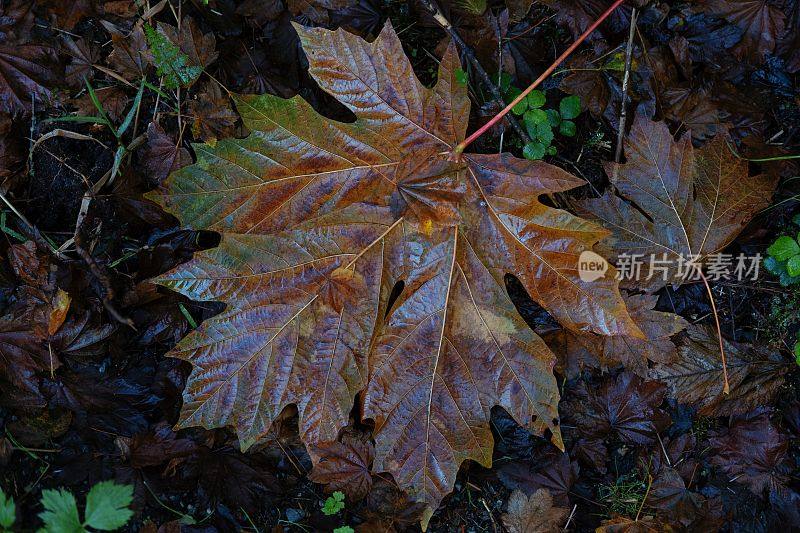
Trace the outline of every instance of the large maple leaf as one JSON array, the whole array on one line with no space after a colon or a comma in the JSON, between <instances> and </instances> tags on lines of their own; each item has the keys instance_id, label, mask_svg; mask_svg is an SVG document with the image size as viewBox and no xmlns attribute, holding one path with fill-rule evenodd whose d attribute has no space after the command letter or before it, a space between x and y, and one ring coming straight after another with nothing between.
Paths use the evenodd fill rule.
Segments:
<instances>
[{"instance_id":1,"label":"large maple leaf","mask_svg":"<svg viewBox=\"0 0 800 533\"><path fill-rule=\"evenodd\" d=\"M550 429L553 442L560 445L553 353L523 322L505 290L504 275L516 274L533 298L568 328L606 334L642 335L629 317L614 280L581 281L576 270L578 256L608 233L594 224L538 202L538 195L569 189L583 182L558 168L505 155L467 155L458 163L447 158L464 135L469 113L468 89L455 78L459 65L455 48L450 46L441 61L437 85L429 90L418 81L389 24L372 44L346 32L297 27L314 77L321 87L349 107L357 118L350 124L324 118L299 97L284 99L269 95L237 97L237 107L251 135L196 147L198 163L175 172L152 197L192 228L221 232L221 244L158 278L157 282L196 300L226 302L227 308L180 342L171 354L194 365L185 390L180 426L235 427L244 449L260 439L285 407L296 403L303 442L315 445L336 439L360 391L364 416L375 421L375 472L389 471L414 500L427 502L430 512L452 488L459 465L468 458L491 465L490 408L499 404L537 435Z\"/></svg>"},{"instance_id":2,"label":"large maple leaf","mask_svg":"<svg viewBox=\"0 0 800 533\"><path fill-rule=\"evenodd\" d=\"M601 198L581 202L579 213L598 220L614 234L598 247L606 254L616 258L624 254L641 256L637 259L643 262L639 279L634 280L636 287L656 290L668 283L679 284L686 280L688 261L699 264L731 243L757 212L767 206L776 186L776 180L765 173L749 177L747 161L736 157L727 144L727 138L721 133L699 149L693 148L688 133L676 142L666 124L639 117L633 125L626 144L627 163L619 165L610 164L608 172L619 194L609 191ZM656 261L651 273L651 258Z\"/></svg>"}]
</instances>

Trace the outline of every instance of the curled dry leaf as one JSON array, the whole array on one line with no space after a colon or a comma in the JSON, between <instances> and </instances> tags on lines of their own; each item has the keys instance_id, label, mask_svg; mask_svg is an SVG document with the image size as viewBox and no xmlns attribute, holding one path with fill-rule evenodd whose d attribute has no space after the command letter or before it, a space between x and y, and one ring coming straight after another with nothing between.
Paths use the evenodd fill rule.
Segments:
<instances>
[{"instance_id":1,"label":"curled dry leaf","mask_svg":"<svg viewBox=\"0 0 800 533\"><path fill-rule=\"evenodd\" d=\"M660 363L670 363L677 355L677 349L671 338L686 328L689 322L676 314L652 310L659 298L654 295L633 295L625 298L627 307L631 317L645 335L646 339L624 336L604 336L587 333L578 333L564 329L546 334L542 337L558 358L561 369L570 377L578 376L583 368L604 368L621 363L626 369L644 377L648 371L648 361Z\"/></svg>"},{"instance_id":2,"label":"curled dry leaf","mask_svg":"<svg viewBox=\"0 0 800 533\"><path fill-rule=\"evenodd\" d=\"M685 337L679 340L678 357L675 361L657 365L650 372L650 377L662 381L669 387L671 396L685 404L695 406L702 416L725 416L745 413L759 406L769 403L783 384L791 365L776 352L764 347L756 347L723 339L727 361L727 368L730 391L728 395L723 394L723 371L716 332L712 328L701 326L690 326Z\"/></svg>"},{"instance_id":3,"label":"curled dry leaf","mask_svg":"<svg viewBox=\"0 0 800 533\"><path fill-rule=\"evenodd\" d=\"M568 509L554 506L552 497L546 489L539 489L529 497L519 490L513 492L508 501L508 512L502 515L503 524L509 533L554 533L560 531L564 524L569 513Z\"/></svg>"},{"instance_id":4,"label":"curled dry leaf","mask_svg":"<svg viewBox=\"0 0 800 533\"><path fill-rule=\"evenodd\" d=\"M348 419L356 393L363 393L363 414L375 422L375 472L389 471L414 500L427 503L429 515L453 486L459 465L468 458L490 466L493 441L489 425L490 409L499 404L536 435L550 429L553 442L560 446L554 357L542 340L526 327L504 288L506 272L517 276L534 299L566 327L606 334L642 335L627 313L613 277L588 283L578 277L577 258L607 233L597 226L539 202L538 195L571 189L583 182L556 167L502 155L467 155L458 163L447 157L464 136L469 112L467 89L455 76L460 63L452 45L441 60L437 85L429 90L418 81L393 29L388 24L372 44L345 32L297 27L310 64L310 72L322 89L341 100L357 116L353 123L339 123L319 115L300 96L287 100L269 95L238 97L237 106L251 136L197 147L198 163L174 173L152 197L189 227L221 232L221 244L157 279L158 283L196 300L226 302L227 308L181 341L171 354L192 363L179 426L234 427L244 449L263 438L276 416L290 404L298 405L300 434L308 446L333 441Z\"/></svg>"},{"instance_id":5,"label":"curled dry leaf","mask_svg":"<svg viewBox=\"0 0 800 533\"><path fill-rule=\"evenodd\" d=\"M609 191L602 198L584 200L579 205L580 212L599 221L615 233L598 247L616 260L622 254L639 254L643 263L639 279L631 282L638 288L657 290L667 283L680 284L685 279L680 271L690 259L698 262L728 245L759 210L767 206L777 181L766 174L748 176L748 162L736 157L728 146L726 138L720 134L701 148L694 149L687 134L676 143L666 124L638 117L625 144L627 163L609 166L608 173L619 194ZM650 256L665 263L650 270Z\"/></svg>"}]
</instances>

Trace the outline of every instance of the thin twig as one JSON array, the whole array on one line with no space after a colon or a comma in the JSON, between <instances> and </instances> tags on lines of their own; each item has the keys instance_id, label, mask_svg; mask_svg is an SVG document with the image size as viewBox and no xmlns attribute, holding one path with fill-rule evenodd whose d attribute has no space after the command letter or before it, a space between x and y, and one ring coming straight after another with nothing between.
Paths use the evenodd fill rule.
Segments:
<instances>
[{"instance_id":1,"label":"thin twig","mask_svg":"<svg viewBox=\"0 0 800 533\"><path fill-rule=\"evenodd\" d=\"M576 512L577 506L577 504L574 504L567 521L562 531L566 531L568 528Z\"/></svg>"},{"instance_id":2,"label":"thin twig","mask_svg":"<svg viewBox=\"0 0 800 533\"><path fill-rule=\"evenodd\" d=\"M648 474L648 485L644 497L635 517L635 522L638 522L640 515L650 491L652 485L653 479L652 475Z\"/></svg>"},{"instance_id":3,"label":"thin twig","mask_svg":"<svg viewBox=\"0 0 800 533\"><path fill-rule=\"evenodd\" d=\"M622 99L620 117L617 138L617 143L615 155L615 162L620 163L621 159L627 119L627 100L632 58L632 49L636 26L637 18L637 10L633 7L631 15L630 27L625 59L625 66L622 87ZM615 178L619 170L619 165L614 167Z\"/></svg>"},{"instance_id":4,"label":"thin twig","mask_svg":"<svg viewBox=\"0 0 800 533\"><path fill-rule=\"evenodd\" d=\"M726 396L730 392L726 361L725 353L722 334L719 318L712 290L705 275L702 271L701 266L697 270L705 286L711 305L717 331L723 374L723 378L724 382L723 391Z\"/></svg>"},{"instance_id":5,"label":"thin twig","mask_svg":"<svg viewBox=\"0 0 800 533\"><path fill-rule=\"evenodd\" d=\"M474 52L463 40L435 3L435 0L421 0L422 5L431 13L434 19L449 35L459 48L461 52L469 61L480 78L482 83L490 92L495 103L499 105L505 105L502 94L478 60ZM511 126L522 140L526 143L531 141L530 137L512 114L505 118Z\"/></svg>"}]
</instances>

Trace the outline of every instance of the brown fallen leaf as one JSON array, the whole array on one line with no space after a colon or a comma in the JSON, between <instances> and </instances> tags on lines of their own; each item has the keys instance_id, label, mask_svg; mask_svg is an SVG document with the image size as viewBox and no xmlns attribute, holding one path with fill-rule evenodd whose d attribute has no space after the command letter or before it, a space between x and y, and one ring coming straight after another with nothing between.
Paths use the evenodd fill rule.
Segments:
<instances>
[{"instance_id":1,"label":"brown fallen leaf","mask_svg":"<svg viewBox=\"0 0 800 533\"><path fill-rule=\"evenodd\" d=\"M176 142L171 136L167 134L159 124L152 122L147 128L147 142L143 150L143 165L149 179L154 183L162 183L170 173L191 163L192 159L188 150Z\"/></svg>"},{"instance_id":2,"label":"brown fallen leaf","mask_svg":"<svg viewBox=\"0 0 800 533\"><path fill-rule=\"evenodd\" d=\"M768 205L776 184L776 179L764 174L749 177L748 162L737 158L729 148L725 136L719 135L701 148L693 148L688 134L676 142L665 124L638 117L625 144L627 163L619 165L610 164L607 171L620 196L608 191L602 198L584 200L579 203L579 212L597 220L614 233L598 247L601 251L617 260L621 254L639 254L642 265L640 276L630 282L634 287L654 291L668 283L679 284L686 280L681 271L690 259L699 262L728 245L758 211ZM650 257L665 263L650 270Z\"/></svg>"},{"instance_id":3,"label":"brown fallen leaf","mask_svg":"<svg viewBox=\"0 0 800 533\"><path fill-rule=\"evenodd\" d=\"M33 100L48 100L51 95L51 87L57 87L58 74L56 70L57 64L55 50L47 46L36 44L22 44L5 42L0 44L0 112L16 115L30 111Z\"/></svg>"},{"instance_id":4,"label":"brown fallen leaf","mask_svg":"<svg viewBox=\"0 0 800 533\"><path fill-rule=\"evenodd\" d=\"M595 530L596 533L670 533L676 530L668 524L663 522L652 516L643 516L638 519L633 519L628 517L618 516L604 521Z\"/></svg>"},{"instance_id":5,"label":"brown fallen leaf","mask_svg":"<svg viewBox=\"0 0 800 533\"><path fill-rule=\"evenodd\" d=\"M517 22L523 19L527 14L529 12L534 0L506 0L506 4L509 14L509 19L513 22Z\"/></svg>"},{"instance_id":6,"label":"brown fallen leaf","mask_svg":"<svg viewBox=\"0 0 800 533\"><path fill-rule=\"evenodd\" d=\"M326 492L341 491L346 495L349 501L357 501L365 497L372 486L371 465L374 455L374 446L370 441L369 434L353 431L346 431L338 441L329 442L310 447L310 454L314 464L312 472L308 476L311 481L326 484Z\"/></svg>"},{"instance_id":7,"label":"brown fallen leaf","mask_svg":"<svg viewBox=\"0 0 800 533\"><path fill-rule=\"evenodd\" d=\"M46 9L49 15L55 19L57 27L62 30L69 31L73 29L82 18L96 14L95 4L95 0L74 0L65 2L61 0L39 0L38 4Z\"/></svg>"},{"instance_id":8,"label":"brown fallen leaf","mask_svg":"<svg viewBox=\"0 0 800 533\"><path fill-rule=\"evenodd\" d=\"M770 410L765 408L759 408L745 415L739 415L731 418L730 426L717 434L710 442L712 448L711 463L721 468L731 479L748 486L754 494L761 496L765 491L771 493L782 490L789 480L791 462L787 456L789 442L786 436L769 420Z\"/></svg>"},{"instance_id":9,"label":"brown fallen leaf","mask_svg":"<svg viewBox=\"0 0 800 533\"><path fill-rule=\"evenodd\" d=\"M60 312L52 310L51 303L58 300L57 293L58 289L51 276L49 256L40 252L31 240L23 244L13 244L9 250L9 262L19 283L14 292L15 300L0 319L0 377L17 389L38 394L39 386L36 374L40 372L53 372L62 365L56 353L48 347L49 329L63 320Z\"/></svg>"},{"instance_id":10,"label":"brown fallen leaf","mask_svg":"<svg viewBox=\"0 0 800 533\"><path fill-rule=\"evenodd\" d=\"M162 23L158 23L158 31L162 33L186 55L191 65L199 66L205 69L217 59L218 53L216 50L216 39L213 33L203 34L192 17L187 17L183 18L179 29L168 24Z\"/></svg>"},{"instance_id":11,"label":"brown fallen leaf","mask_svg":"<svg viewBox=\"0 0 800 533\"><path fill-rule=\"evenodd\" d=\"M497 469L498 476L503 484L508 488L515 491L519 490L526 494L532 494L539 489L546 489L552 497L555 504L569 506L569 491L578 478L580 469L578 463L571 461L569 455L565 453L561 453L548 463L539 472L533 473L530 463L511 462L500 465Z\"/></svg>"},{"instance_id":12,"label":"brown fallen leaf","mask_svg":"<svg viewBox=\"0 0 800 533\"><path fill-rule=\"evenodd\" d=\"M606 11L611 3L603 0L543 0L544 4L556 11L556 19L559 23L567 26L575 39L579 36ZM611 15L603 27L607 27L614 33L629 29L631 7L641 8L646 2L642 0L633 0L622 5Z\"/></svg>"},{"instance_id":13,"label":"brown fallen leaf","mask_svg":"<svg viewBox=\"0 0 800 533\"><path fill-rule=\"evenodd\" d=\"M744 32L741 43L734 48L734 53L741 59L746 59L755 63L760 63L766 56L774 51L778 40L783 34L786 24L786 16L780 8L764 0L709 0L698 4L697 9L715 17L724 18L740 27Z\"/></svg>"},{"instance_id":14,"label":"brown fallen leaf","mask_svg":"<svg viewBox=\"0 0 800 533\"><path fill-rule=\"evenodd\" d=\"M152 63L152 55L148 47L146 37L141 24L136 24L132 30L127 34L108 23L103 26L110 32L113 45L113 49L108 58L109 66L128 81L136 81L144 77L149 64Z\"/></svg>"},{"instance_id":15,"label":"brown fallen leaf","mask_svg":"<svg viewBox=\"0 0 800 533\"><path fill-rule=\"evenodd\" d=\"M21 136L15 131L14 124L10 115L6 113L0 113L0 185L0 190L6 189L11 185L13 180L25 159L24 153L25 149L22 142Z\"/></svg>"},{"instance_id":16,"label":"brown fallen leaf","mask_svg":"<svg viewBox=\"0 0 800 533\"><path fill-rule=\"evenodd\" d=\"M502 515L503 524L510 533L552 533L560 531L564 524L569 513L569 509L555 507L550 493L545 489L539 489L529 497L519 490L513 492L508 501L508 512Z\"/></svg>"},{"instance_id":17,"label":"brown fallen leaf","mask_svg":"<svg viewBox=\"0 0 800 533\"><path fill-rule=\"evenodd\" d=\"M352 2L349 0L288 0L287 6L290 12L295 16L305 16L310 22L320 25L327 25L329 22L329 11L346 8Z\"/></svg>"},{"instance_id":18,"label":"brown fallen leaf","mask_svg":"<svg viewBox=\"0 0 800 533\"><path fill-rule=\"evenodd\" d=\"M663 466L660 470L658 475L653 481L644 504L649 508L655 509L662 520L679 530L700 531L716 531L723 523L723 515L717 507L721 502L709 499L698 493L688 490L682 477L674 468Z\"/></svg>"},{"instance_id":19,"label":"brown fallen leaf","mask_svg":"<svg viewBox=\"0 0 800 533\"><path fill-rule=\"evenodd\" d=\"M112 86L95 89L95 94L103 109L112 121L118 123L122 121L127 112L130 99L125 90L117 86ZM89 94L85 93L79 98L73 100L72 102L76 107L79 114L90 116L96 116L99 112L93 100Z\"/></svg>"},{"instance_id":20,"label":"brown fallen leaf","mask_svg":"<svg viewBox=\"0 0 800 533\"><path fill-rule=\"evenodd\" d=\"M61 289L58 289L51 302L48 324L48 335L51 336L55 334L61 327L63 325L69 311L72 299L69 294Z\"/></svg>"},{"instance_id":21,"label":"brown fallen leaf","mask_svg":"<svg viewBox=\"0 0 800 533\"><path fill-rule=\"evenodd\" d=\"M723 395L723 369L719 354L719 347L716 332L711 328L700 326L690 326L685 337L679 341L678 357L675 361L657 365L650 372L650 377L662 381L669 387L671 395L680 402L697 408L701 416L726 416L745 413L759 406L769 403L782 385L793 363L783 359L778 353L765 347L756 347L724 339L730 394Z\"/></svg>"},{"instance_id":22,"label":"brown fallen leaf","mask_svg":"<svg viewBox=\"0 0 800 533\"><path fill-rule=\"evenodd\" d=\"M229 98L216 83L208 83L197 95L197 97L189 102L189 116L193 119L192 126L192 133L196 139L206 142L211 142L217 139L233 136L238 116L231 107Z\"/></svg>"},{"instance_id":23,"label":"brown fallen leaf","mask_svg":"<svg viewBox=\"0 0 800 533\"><path fill-rule=\"evenodd\" d=\"M578 376L584 367L593 368L604 368L621 363L626 369L644 377L648 372L648 361L659 363L668 363L677 357L677 349L671 338L688 326L688 322L677 314L652 310L659 298L654 295L631 295L626 298L626 304L631 317L645 335L646 339L622 336L604 336L588 333L578 333L565 329L561 329L543 336L544 340L557 356L562 370L569 377Z\"/></svg>"},{"instance_id":24,"label":"brown fallen leaf","mask_svg":"<svg viewBox=\"0 0 800 533\"><path fill-rule=\"evenodd\" d=\"M93 77L93 66L100 60L100 49L92 43L83 39L74 40L66 35L62 40L64 49L71 58L70 62L65 69L65 81L72 87L81 87L86 79L91 80Z\"/></svg>"},{"instance_id":25,"label":"brown fallen leaf","mask_svg":"<svg viewBox=\"0 0 800 533\"><path fill-rule=\"evenodd\" d=\"M668 392L664 385L656 381L646 381L633 374L625 372L612 379L606 379L599 387L590 387L582 380L573 397L566 406L569 413L568 418L574 421L580 436L593 440L605 439L613 435L624 443L646 445L655 443L658 432L670 425L670 416L660 407Z\"/></svg>"},{"instance_id":26,"label":"brown fallen leaf","mask_svg":"<svg viewBox=\"0 0 800 533\"><path fill-rule=\"evenodd\" d=\"M514 273L534 299L566 327L605 334L643 335L627 313L613 277L584 283L577 273L577 257L606 234L600 227L538 202L539 195L577 187L582 181L556 167L505 155L467 155L458 163L447 157L464 136L469 112L468 88L457 80L458 58L452 45L441 60L437 85L429 90L420 83L389 24L372 44L346 32L296 26L310 64L309 71L323 90L345 103L357 117L351 124L324 118L299 96L288 100L270 95L237 97L237 107L251 136L196 147L198 162L173 174L152 197L189 227L221 232L221 244L158 278L156 282L196 300L225 302L227 307L180 342L170 355L192 362L179 426L235 427L243 449L262 439L284 407L297 404L300 433L307 446L333 441L348 422L355 395L362 392L364 417L374 420L375 472L390 472L411 498L429 506L424 522L453 486L460 463L469 458L489 467L493 442L489 424L491 407L501 405L522 425L538 435L550 429L553 443L561 447L553 353L522 321L505 288L505 273Z\"/></svg>"}]
</instances>

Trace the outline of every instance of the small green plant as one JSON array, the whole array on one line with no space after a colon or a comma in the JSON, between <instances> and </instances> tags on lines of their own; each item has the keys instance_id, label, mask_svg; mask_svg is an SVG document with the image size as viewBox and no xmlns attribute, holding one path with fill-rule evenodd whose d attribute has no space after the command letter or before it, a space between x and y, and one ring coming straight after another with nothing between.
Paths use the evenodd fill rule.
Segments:
<instances>
[{"instance_id":1,"label":"small green plant","mask_svg":"<svg viewBox=\"0 0 800 533\"><path fill-rule=\"evenodd\" d=\"M525 158L533 160L540 160L546 155L556 155L556 147L552 145L556 132L565 137L575 137L577 130L574 120L581 112L580 96L574 95L563 98L559 103L558 109L544 108L547 101L545 92L538 90L533 90L511 110L514 114L521 117L524 126L531 140L523 146L523 154ZM503 73L501 77L501 89L507 101L511 101L521 94L521 90L510 85L510 77Z\"/></svg>"},{"instance_id":2,"label":"small green plant","mask_svg":"<svg viewBox=\"0 0 800 533\"><path fill-rule=\"evenodd\" d=\"M461 10L473 15L478 16L482 15L486 11L487 5L487 0L455 0L454 5L461 9Z\"/></svg>"},{"instance_id":3,"label":"small green plant","mask_svg":"<svg viewBox=\"0 0 800 533\"><path fill-rule=\"evenodd\" d=\"M75 497L68 491L64 489L53 490L49 489L43 490L41 500L44 510L39 516L45 525L39 530L48 533L83 533L91 530L111 531L121 528L129 521L133 514L129 507L133 498L133 487L129 485L118 485L111 481L104 481L93 486L87 496L83 522L81 521Z\"/></svg>"},{"instance_id":4,"label":"small green plant","mask_svg":"<svg viewBox=\"0 0 800 533\"><path fill-rule=\"evenodd\" d=\"M603 501L606 503L609 515L621 515L631 517L635 516L639 509L647 491L647 483L634 474L619 477L614 483L608 485L604 485L599 488L599 494Z\"/></svg>"},{"instance_id":5,"label":"small green plant","mask_svg":"<svg viewBox=\"0 0 800 533\"><path fill-rule=\"evenodd\" d=\"M327 516L335 515L342 511L345 507L345 495L340 491L335 491L326 499L322 507L322 512Z\"/></svg>"},{"instance_id":6,"label":"small green plant","mask_svg":"<svg viewBox=\"0 0 800 533\"><path fill-rule=\"evenodd\" d=\"M795 361L798 366L800 366L800 332L798 332L796 341L793 348L793 354L795 358Z\"/></svg>"},{"instance_id":7,"label":"small green plant","mask_svg":"<svg viewBox=\"0 0 800 533\"><path fill-rule=\"evenodd\" d=\"M13 498L5 494L1 487L0 490L0 532L4 533L12 531L11 528L15 522L16 516L15 504Z\"/></svg>"},{"instance_id":8,"label":"small green plant","mask_svg":"<svg viewBox=\"0 0 800 533\"><path fill-rule=\"evenodd\" d=\"M354 529L351 527L346 525L334 529L332 533L354 533Z\"/></svg>"},{"instance_id":9,"label":"small green plant","mask_svg":"<svg viewBox=\"0 0 800 533\"><path fill-rule=\"evenodd\" d=\"M768 247L767 252L768 256L764 259L764 265L767 270L778 277L782 286L788 286L800 283L800 245L798 241L800 234L796 238L786 234L779 237ZM796 226L800 226L800 214L793 217L793 222Z\"/></svg>"},{"instance_id":10,"label":"small green plant","mask_svg":"<svg viewBox=\"0 0 800 533\"><path fill-rule=\"evenodd\" d=\"M175 44L163 34L149 25L145 25L144 29L146 38L155 63L158 75L163 77L165 86L171 89L191 86L203 72L202 66L192 65L188 56Z\"/></svg>"}]
</instances>

